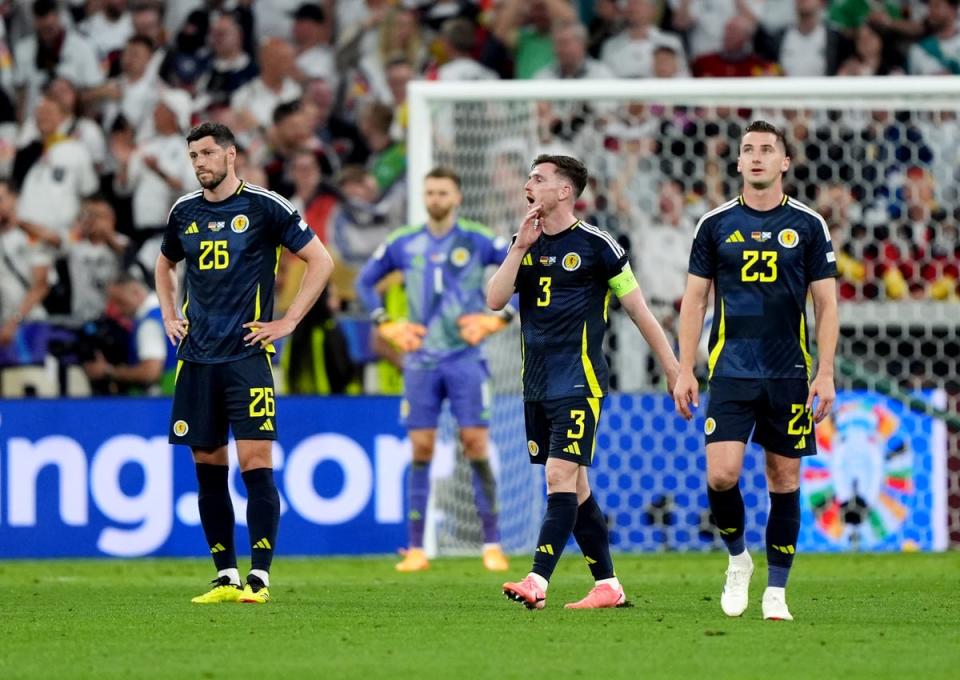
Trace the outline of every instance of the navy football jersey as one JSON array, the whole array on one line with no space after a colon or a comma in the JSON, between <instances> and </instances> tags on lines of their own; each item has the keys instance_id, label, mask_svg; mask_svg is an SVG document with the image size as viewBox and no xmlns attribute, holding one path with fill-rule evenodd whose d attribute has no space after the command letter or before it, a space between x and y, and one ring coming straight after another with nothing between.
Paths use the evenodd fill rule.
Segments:
<instances>
[{"instance_id":1,"label":"navy football jersey","mask_svg":"<svg viewBox=\"0 0 960 680\"><path fill-rule=\"evenodd\" d=\"M272 320L275 278L282 246L296 253L315 236L291 204L274 192L242 182L236 193L221 202L207 202L201 189L185 195L176 202L170 212L161 248L163 255L173 262L186 261L184 316L189 322L189 329L177 352L180 359L202 363L215 363L233 360L264 351L259 346L247 347L242 338L251 331L241 326L248 321Z\"/></svg>"},{"instance_id":2,"label":"navy football jersey","mask_svg":"<svg viewBox=\"0 0 960 680\"><path fill-rule=\"evenodd\" d=\"M810 378L812 367L805 313L808 288L813 281L837 276L837 266L828 228L822 217L796 200L785 196L780 205L770 211L758 211L746 206L742 195L703 215L697 226L689 263L689 273L713 280L715 289L714 317L709 344L709 375L737 378Z\"/></svg>"},{"instance_id":3,"label":"navy football jersey","mask_svg":"<svg viewBox=\"0 0 960 680\"><path fill-rule=\"evenodd\" d=\"M610 235L579 220L571 227L556 235L542 234L524 256L515 283L519 298L522 339L522 378L525 400L549 400L574 396L601 397L608 391L609 371L602 349L610 292L608 282L629 266L627 254Z\"/></svg>"}]
</instances>

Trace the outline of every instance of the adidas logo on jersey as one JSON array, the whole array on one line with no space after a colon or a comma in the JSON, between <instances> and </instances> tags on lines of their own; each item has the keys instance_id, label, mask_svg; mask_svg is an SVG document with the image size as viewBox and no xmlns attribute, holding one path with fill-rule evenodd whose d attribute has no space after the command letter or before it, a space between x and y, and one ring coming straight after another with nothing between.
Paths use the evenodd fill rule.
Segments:
<instances>
[{"instance_id":1,"label":"adidas logo on jersey","mask_svg":"<svg viewBox=\"0 0 960 680\"><path fill-rule=\"evenodd\" d=\"M579 456L581 453L580 448L578 442L572 442L565 447L564 446L563 452Z\"/></svg>"},{"instance_id":2,"label":"adidas logo on jersey","mask_svg":"<svg viewBox=\"0 0 960 680\"><path fill-rule=\"evenodd\" d=\"M725 243L744 243L745 239L739 230L737 230L729 236L725 241Z\"/></svg>"},{"instance_id":3,"label":"adidas logo on jersey","mask_svg":"<svg viewBox=\"0 0 960 680\"><path fill-rule=\"evenodd\" d=\"M198 234L199 230L196 222L192 222L184 232L185 235L194 234Z\"/></svg>"},{"instance_id":4,"label":"adidas logo on jersey","mask_svg":"<svg viewBox=\"0 0 960 680\"><path fill-rule=\"evenodd\" d=\"M259 429L261 431L271 432L275 431L275 429L271 419L269 418L264 421L264 422Z\"/></svg>"}]
</instances>

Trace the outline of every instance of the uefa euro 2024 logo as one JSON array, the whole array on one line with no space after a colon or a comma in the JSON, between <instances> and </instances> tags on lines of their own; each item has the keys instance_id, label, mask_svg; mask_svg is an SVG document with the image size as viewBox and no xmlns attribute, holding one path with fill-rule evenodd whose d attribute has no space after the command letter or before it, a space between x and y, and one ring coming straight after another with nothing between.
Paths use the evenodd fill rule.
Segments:
<instances>
[{"instance_id":1,"label":"uefa euro 2024 logo","mask_svg":"<svg viewBox=\"0 0 960 680\"><path fill-rule=\"evenodd\" d=\"M912 477L913 457L909 439L900 435L900 418L884 404L867 397L857 396L838 406L832 416L816 427L819 455L805 459L801 489L816 519L816 531L834 545L865 549L876 547L901 528L909 512L906 501L915 491ZM908 550L912 547L906 542L901 548Z\"/></svg>"}]
</instances>

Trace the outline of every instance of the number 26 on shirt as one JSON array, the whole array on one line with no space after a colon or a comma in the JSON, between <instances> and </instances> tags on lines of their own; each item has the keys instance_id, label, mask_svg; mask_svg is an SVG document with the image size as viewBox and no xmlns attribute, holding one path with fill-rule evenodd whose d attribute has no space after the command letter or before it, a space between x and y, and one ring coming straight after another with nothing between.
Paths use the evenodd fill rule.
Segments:
<instances>
[{"instance_id":1,"label":"number 26 on shirt","mask_svg":"<svg viewBox=\"0 0 960 680\"><path fill-rule=\"evenodd\" d=\"M219 270L226 269L229 264L229 259L228 242L224 240L219 240L211 241L200 241L199 270Z\"/></svg>"}]
</instances>

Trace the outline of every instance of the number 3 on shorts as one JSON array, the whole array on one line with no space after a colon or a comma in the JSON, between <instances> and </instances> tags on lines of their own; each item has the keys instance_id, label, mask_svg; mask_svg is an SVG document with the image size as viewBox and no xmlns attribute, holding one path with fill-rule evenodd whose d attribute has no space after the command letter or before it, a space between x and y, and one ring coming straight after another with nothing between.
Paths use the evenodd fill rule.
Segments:
<instances>
[{"instance_id":1,"label":"number 3 on shorts","mask_svg":"<svg viewBox=\"0 0 960 680\"><path fill-rule=\"evenodd\" d=\"M583 410L575 409L570 411L570 417L574 422L577 428L576 430L568 429L567 436L570 439L581 439L585 430L585 411Z\"/></svg>"},{"instance_id":2,"label":"number 3 on shorts","mask_svg":"<svg viewBox=\"0 0 960 680\"><path fill-rule=\"evenodd\" d=\"M249 415L251 418L264 417L271 417L275 415L275 410L274 389L271 387L255 387L250 389L251 402L249 406Z\"/></svg>"}]
</instances>

